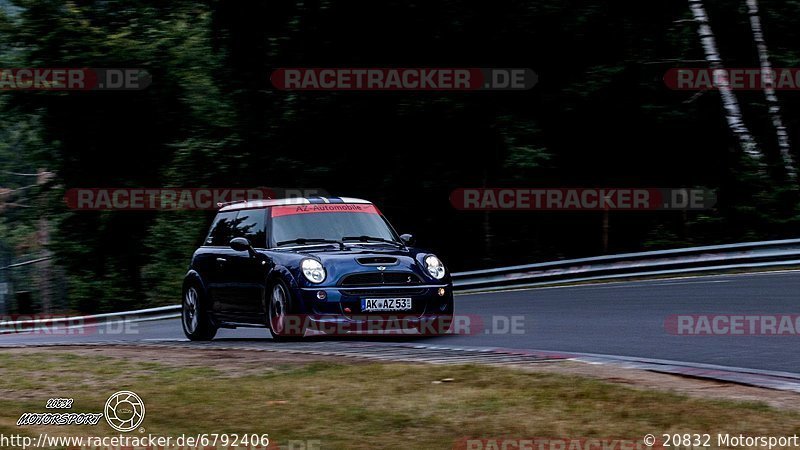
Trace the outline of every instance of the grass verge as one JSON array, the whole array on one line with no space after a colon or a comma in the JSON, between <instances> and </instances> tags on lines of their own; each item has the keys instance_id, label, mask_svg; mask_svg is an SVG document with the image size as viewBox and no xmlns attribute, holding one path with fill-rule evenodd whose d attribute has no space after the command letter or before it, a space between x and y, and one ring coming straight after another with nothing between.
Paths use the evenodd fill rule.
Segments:
<instances>
[{"instance_id":1,"label":"grass verge","mask_svg":"<svg viewBox=\"0 0 800 450\"><path fill-rule=\"evenodd\" d=\"M371 449L380 448L449 449L460 439L467 437L615 437L637 441L647 433L721 433L782 436L800 433L800 412L774 409L762 403L723 401L693 398L666 392L631 388L582 377L473 365L443 366L415 364L335 363L329 359L280 361L280 355L260 366L251 360L245 367L237 359L206 365L188 365L172 362L168 352L190 352L194 350L163 349L164 355L158 362L129 357L77 354L68 350L17 354L0 351L0 434L22 433L36 437L42 430L54 435L115 435L105 422L95 427L16 427L16 421L23 412L47 412L44 405L49 397L74 397L74 412L100 412L109 395L120 390L131 390L143 397L147 410L143 426L149 434L168 436L204 433L269 433L272 443L284 445L291 440L320 442L322 449Z\"/></svg>"}]
</instances>

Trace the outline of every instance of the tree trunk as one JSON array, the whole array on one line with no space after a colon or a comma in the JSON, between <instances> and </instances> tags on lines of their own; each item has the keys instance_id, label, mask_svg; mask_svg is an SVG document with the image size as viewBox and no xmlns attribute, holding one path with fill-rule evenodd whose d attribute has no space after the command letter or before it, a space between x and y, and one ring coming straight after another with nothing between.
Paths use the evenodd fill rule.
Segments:
<instances>
[{"instance_id":1,"label":"tree trunk","mask_svg":"<svg viewBox=\"0 0 800 450\"><path fill-rule=\"evenodd\" d=\"M792 180L796 180L797 176L786 127L783 124L778 101L774 87L774 75L770 61L767 46L764 37L760 21L758 4L757 0L746 0L753 38L757 48L760 64L763 89L768 105L770 118L776 130L778 145L788 177Z\"/></svg>"},{"instance_id":2,"label":"tree trunk","mask_svg":"<svg viewBox=\"0 0 800 450\"><path fill-rule=\"evenodd\" d=\"M714 77L719 91L728 127L738 140L743 151L748 155L757 160L761 160L763 155L758 148L749 130L743 122L741 111L738 100L728 81L724 66L718 51L714 35L709 22L702 0L688 0L694 19L698 26L698 34L705 54L705 58L714 73Z\"/></svg>"}]
</instances>

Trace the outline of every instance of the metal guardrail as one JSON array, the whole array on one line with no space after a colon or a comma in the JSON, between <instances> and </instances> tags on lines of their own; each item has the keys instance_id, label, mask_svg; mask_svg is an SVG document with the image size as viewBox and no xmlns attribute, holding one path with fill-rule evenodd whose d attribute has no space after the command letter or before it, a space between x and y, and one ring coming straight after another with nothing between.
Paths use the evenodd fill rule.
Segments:
<instances>
[{"instance_id":1,"label":"metal guardrail","mask_svg":"<svg viewBox=\"0 0 800 450\"><path fill-rule=\"evenodd\" d=\"M620 254L540 263L454 273L452 275L455 290L462 293L542 286L563 283L693 273L712 272L726 270L765 268L779 266L800 266L800 239L781 240L686 248L670 250ZM18 331L20 327L84 326L76 324L98 324L119 321L144 321L180 317L180 304L163 307L121 312L73 317L61 317L11 321L0 321L0 334Z\"/></svg>"},{"instance_id":2,"label":"metal guardrail","mask_svg":"<svg viewBox=\"0 0 800 450\"><path fill-rule=\"evenodd\" d=\"M777 266L800 266L800 239L770 241L696 247L669 250L620 254L549 262L456 273L452 274L454 285L457 291L468 292L505 288L522 288L569 282L576 282L690 273L695 273L742 269L765 268Z\"/></svg>"},{"instance_id":3,"label":"metal guardrail","mask_svg":"<svg viewBox=\"0 0 800 450\"><path fill-rule=\"evenodd\" d=\"M118 322L123 322L127 323L166 319L180 317L181 305L171 305L162 307L120 312L80 316L60 316L14 320L13 321L0 319L0 334L4 334L37 331L50 331L98 325L106 325ZM32 313L31 317L38 317ZM18 318L26 315L17 315Z\"/></svg>"}]
</instances>

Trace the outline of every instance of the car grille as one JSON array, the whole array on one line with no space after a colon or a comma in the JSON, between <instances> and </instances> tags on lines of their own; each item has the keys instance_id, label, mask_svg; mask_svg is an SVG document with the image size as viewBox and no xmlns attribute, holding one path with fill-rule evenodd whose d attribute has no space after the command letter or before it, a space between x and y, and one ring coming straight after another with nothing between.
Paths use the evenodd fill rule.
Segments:
<instances>
[{"instance_id":1,"label":"car grille","mask_svg":"<svg viewBox=\"0 0 800 450\"><path fill-rule=\"evenodd\" d=\"M406 296L418 296L425 293L426 289L418 289L400 288L398 289L367 289L351 290L343 289L339 291L344 295L351 296L357 296L361 297L366 296L399 296L397 297Z\"/></svg>"},{"instance_id":2,"label":"car grille","mask_svg":"<svg viewBox=\"0 0 800 450\"><path fill-rule=\"evenodd\" d=\"M344 277L340 283L341 286L381 286L385 285L400 286L411 286L423 283L420 277L413 273L407 272L376 272L372 273L361 273L348 275Z\"/></svg>"},{"instance_id":3,"label":"car grille","mask_svg":"<svg viewBox=\"0 0 800 450\"><path fill-rule=\"evenodd\" d=\"M398 261L397 258L391 257L367 257L363 258L358 258L357 261L359 264L366 265L392 265L397 264Z\"/></svg>"}]
</instances>

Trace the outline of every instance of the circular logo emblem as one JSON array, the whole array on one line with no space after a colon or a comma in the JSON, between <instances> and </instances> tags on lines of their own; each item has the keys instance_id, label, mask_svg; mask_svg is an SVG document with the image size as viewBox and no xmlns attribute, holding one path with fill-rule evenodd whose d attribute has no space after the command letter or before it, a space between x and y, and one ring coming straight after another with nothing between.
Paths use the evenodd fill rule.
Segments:
<instances>
[{"instance_id":1,"label":"circular logo emblem","mask_svg":"<svg viewBox=\"0 0 800 450\"><path fill-rule=\"evenodd\" d=\"M121 432L129 432L134 430L140 426L145 416L145 405L141 398L135 393L128 391L121 391L115 393L109 397L105 405L104 413L107 423L114 429Z\"/></svg>"}]
</instances>

